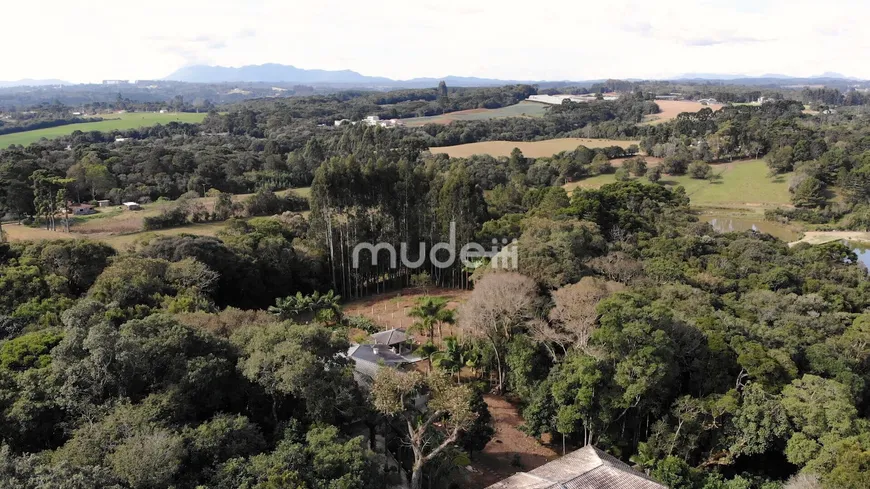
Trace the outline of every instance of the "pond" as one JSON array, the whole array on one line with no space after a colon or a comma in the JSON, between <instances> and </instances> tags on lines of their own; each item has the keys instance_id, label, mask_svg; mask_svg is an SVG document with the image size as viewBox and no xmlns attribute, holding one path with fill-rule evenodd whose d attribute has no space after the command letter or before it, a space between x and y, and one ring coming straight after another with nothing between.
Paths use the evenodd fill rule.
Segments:
<instances>
[{"instance_id":1,"label":"pond","mask_svg":"<svg viewBox=\"0 0 870 489\"><path fill-rule=\"evenodd\" d=\"M787 242L792 242L800 239L801 235L791 227L780 223L765 220L761 218L754 219L750 218L736 218L724 216L710 215L702 215L698 217L702 221L710 223L715 230L719 232L738 232L750 230L769 234Z\"/></svg>"},{"instance_id":2,"label":"pond","mask_svg":"<svg viewBox=\"0 0 870 489\"><path fill-rule=\"evenodd\" d=\"M845 242L844 240L844 244L851 247L853 252L857 254L858 261L862 263L870 269L870 244L866 243L850 242Z\"/></svg>"},{"instance_id":3,"label":"pond","mask_svg":"<svg viewBox=\"0 0 870 489\"><path fill-rule=\"evenodd\" d=\"M736 232L752 230L769 234L787 242L798 241L802 234L787 225L762 219L738 218L710 214L712 215L700 215L699 219L704 222L708 222L717 232ZM850 242L843 240L843 244L848 246L856 253L858 260L870 269L870 243Z\"/></svg>"}]
</instances>

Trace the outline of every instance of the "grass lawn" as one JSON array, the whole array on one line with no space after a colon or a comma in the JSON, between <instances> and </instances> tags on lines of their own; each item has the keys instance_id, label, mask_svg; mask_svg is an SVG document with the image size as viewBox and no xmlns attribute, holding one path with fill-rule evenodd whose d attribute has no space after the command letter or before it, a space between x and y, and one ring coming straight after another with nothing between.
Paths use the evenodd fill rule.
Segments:
<instances>
[{"instance_id":1,"label":"grass lawn","mask_svg":"<svg viewBox=\"0 0 870 489\"><path fill-rule=\"evenodd\" d=\"M436 147L428 148L433 153L445 153L452 157L464 158L477 154L488 154L495 157L503 156L508 157L514 148L518 148L523 152L524 156L533 158L548 157L563 151L572 151L581 145L590 148L598 148L610 146L620 146L624 148L632 144L639 145L639 140L623 140L576 138L558 138L546 140L530 142L500 141L486 141L452 146Z\"/></svg>"},{"instance_id":2,"label":"grass lawn","mask_svg":"<svg viewBox=\"0 0 870 489\"><path fill-rule=\"evenodd\" d=\"M150 231L117 232L84 233L76 232L76 227L72 227L70 233L55 231L9 223L3 225L3 230L6 234L9 241L32 241L66 239L88 239L103 242L120 251L125 251L137 243L154 237L171 235L188 234L207 236L214 236L227 225L225 221L223 222L216 222L193 224L174 228Z\"/></svg>"},{"instance_id":3,"label":"grass lawn","mask_svg":"<svg viewBox=\"0 0 870 489\"><path fill-rule=\"evenodd\" d=\"M763 209L790 205L790 194L788 190L788 183L791 173L770 178L766 164L763 160L747 160L713 165L714 171L718 178L711 180L703 180L693 179L687 176L676 176L664 175L660 183L669 187L684 186L693 206L702 207ZM578 187L585 188L597 188L604 184L616 182L613 174L595 176L576 182L567 183L564 187L568 192ZM640 178L644 182L648 181L644 178Z\"/></svg>"},{"instance_id":4,"label":"grass lawn","mask_svg":"<svg viewBox=\"0 0 870 489\"><path fill-rule=\"evenodd\" d=\"M174 121L178 122L197 123L205 119L206 113L168 113L162 114L153 112L133 113L111 114L102 115L103 121L73 124L18 133L8 134L0 136L0 149L5 148L13 144L28 145L43 138L49 139L71 134L77 130L85 132L92 131L104 131L133 129L161 124L167 124Z\"/></svg>"},{"instance_id":5,"label":"grass lawn","mask_svg":"<svg viewBox=\"0 0 870 489\"><path fill-rule=\"evenodd\" d=\"M183 226L174 228L151 231L143 231L127 234L121 234L97 237L98 240L106 243L120 251L126 250L139 242L143 242L159 236L173 236L183 234L190 234L202 236L214 236L226 226L226 221L216 222L190 224Z\"/></svg>"},{"instance_id":6,"label":"grass lawn","mask_svg":"<svg viewBox=\"0 0 870 489\"><path fill-rule=\"evenodd\" d=\"M304 188L299 188L291 189L291 191L300 197L302 197L308 199L311 197L311 187L302 187Z\"/></svg>"}]
</instances>

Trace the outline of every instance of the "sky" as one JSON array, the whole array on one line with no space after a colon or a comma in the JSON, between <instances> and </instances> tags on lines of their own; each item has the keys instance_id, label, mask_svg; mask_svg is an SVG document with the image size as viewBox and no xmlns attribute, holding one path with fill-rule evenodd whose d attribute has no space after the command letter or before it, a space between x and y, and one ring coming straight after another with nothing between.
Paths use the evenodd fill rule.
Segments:
<instances>
[{"instance_id":1,"label":"sky","mask_svg":"<svg viewBox=\"0 0 870 489\"><path fill-rule=\"evenodd\" d=\"M45 0L5 1L2 7L4 21L0 29L5 44L0 57L0 80L55 78L73 82L92 82L107 79L159 79L186 65L202 64L228 66L280 63L308 69L350 69L366 75L402 79L456 75L521 80L582 80L608 78L668 78L688 73L817 75L827 71L870 80L870 30L858 24L870 16L870 2L862 0L709 0L611 0L593 3L582 0L553 0L542 2L503 0L150 0L138 2Z\"/></svg>"}]
</instances>

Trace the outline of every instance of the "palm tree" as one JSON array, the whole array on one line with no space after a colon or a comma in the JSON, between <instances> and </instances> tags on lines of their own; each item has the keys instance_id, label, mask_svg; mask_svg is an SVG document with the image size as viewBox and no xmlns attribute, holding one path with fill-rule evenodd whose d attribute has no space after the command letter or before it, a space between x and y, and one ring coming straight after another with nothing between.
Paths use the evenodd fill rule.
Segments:
<instances>
[{"instance_id":1,"label":"palm tree","mask_svg":"<svg viewBox=\"0 0 870 489\"><path fill-rule=\"evenodd\" d=\"M331 289L330 291L322 295L316 290L311 297L311 309L317 319L322 322L328 324L340 323L343 318L342 308L340 304L341 296L334 293Z\"/></svg>"},{"instance_id":2,"label":"palm tree","mask_svg":"<svg viewBox=\"0 0 870 489\"><path fill-rule=\"evenodd\" d=\"M438 348L430 341L420 346L414 353L427 360L428 362L428 371L432 371L433 360L433 356L439 352Z\"/></svg>"},{"instance_id":3,"label":"palm tree","mask_svg":"<svg viewBox=\"0 0 870 489\"><path fill-rule=\"evenodd\" d=\"M445 345L445 349L437 352L432 355L433 362L436 367L451 374L455 374L459 384L460 380L460 373L462 368L465 364L465 358L466 348L454 337L448 337L444 339Z\"/></svg>"},{"instance_id":4,"label":"palm tree","mask_svg":"<svg viewBox=\"0 0 870 489\"><path fill-rule=\"evenodd\" d=\"M290 296L283 298L277 298L275 306L270 306L267 310L272 314L277 316L282 320L289 320L311 309L311 297L303 296L300 291L294 296Z\"/></svg>"},{"instance_id":5,"label":"palm tree","mask_svg":"<svg viewBox=\"0 0 870 489\"><path fill-rule=\"evenodd\" d=\"M296 296L290 296L283 298L277 298L275 306L269 306L268 311L283 320L288 320L293 319L304 313L309 312L314 315L317 319L325 323L340 322L342 318L342 312L340 302L341 296L336 294L331 290L323 295L318 290L309 296L303 296L301 292L297 292Z\"/></svg>"},{"instance_id":6,"label":"palm tree","mask_svg":"<svg viewBox=\"0 0 870 489\"><path fill-rule=\"evenodd\" d=\"M439 332L439 337L443 337L441 328L442 324L455 324L455 311L446 308L448 302L445 298L425 296L417 300L417 305L409 311L408 315L419 319L409 328L413 331L420 331L428 335L430 343L434 341L434 329L437 325Z\"/></svg>"}]
</instances>

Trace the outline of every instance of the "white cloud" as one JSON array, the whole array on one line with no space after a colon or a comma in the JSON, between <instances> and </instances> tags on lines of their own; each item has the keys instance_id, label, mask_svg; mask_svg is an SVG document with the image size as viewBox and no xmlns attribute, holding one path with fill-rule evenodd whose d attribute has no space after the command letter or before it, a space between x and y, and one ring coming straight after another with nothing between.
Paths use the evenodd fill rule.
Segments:
<instances>
[{"instance_id":1,"label":"white cloud","mask_svg":"<svg viewBox=\"0 0 870 489\"><path fill-rule=\"evenodd\" d=\"M235 66L272 62L290 64L303 68L352 69L365 74L401 78L454 75L525 79L585 79L609 77L663 77L689 72L813 75L829 70L870 79L866 53L870 52L870 32L857 22L870 14L870 3L847 0L828 0L823 4L808 0L744 0L717 2L692 0L585 2L559 0L538 4L513 0L383 0L369 3L346 0L301 1L297 0L154 0L134 4L95 0L86 3L55 0L35 0L4 5L2 34L7 46L0 61L0 80L27 78L61 78L76 81L95 81L107 78L159 78L186 64L202 63Z\"/></svg>"}]
</instances>

